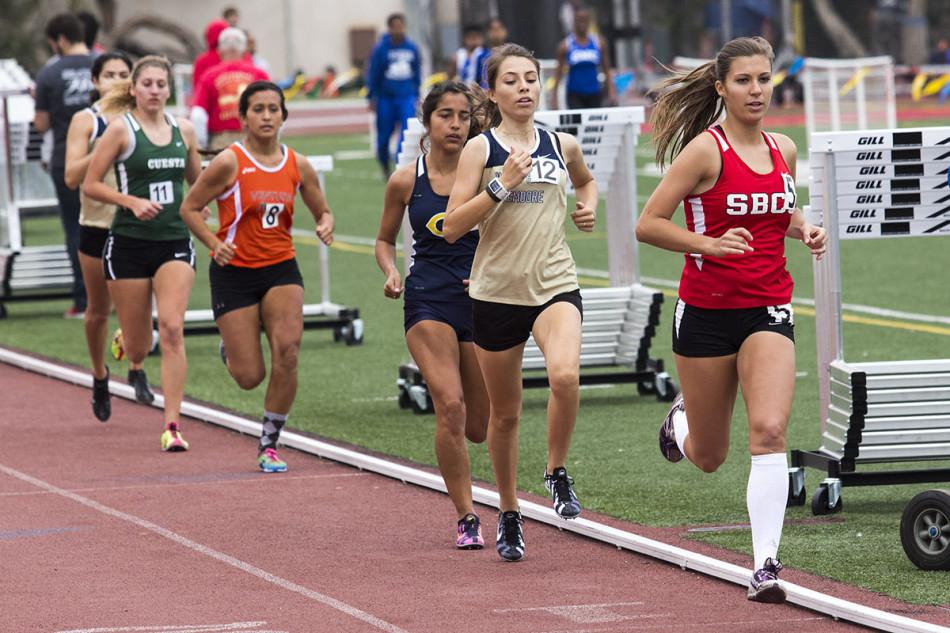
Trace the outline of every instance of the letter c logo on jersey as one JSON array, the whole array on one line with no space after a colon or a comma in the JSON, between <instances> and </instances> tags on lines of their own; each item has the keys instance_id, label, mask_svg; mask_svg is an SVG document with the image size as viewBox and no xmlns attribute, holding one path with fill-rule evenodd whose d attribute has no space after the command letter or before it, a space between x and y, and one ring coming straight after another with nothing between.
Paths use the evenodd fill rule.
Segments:
<instances>
[{"instance_id":1,"label":"letter c logo on jersey","mask_svg":"<svg viewBox=\"0 0 950 633\"><path fill-rule=\"evenodd\" d=\"M443 228L443 222L446 215L445 211L440 213L434 214L426 224L426 228L434 235L438 237L444 237Z\"/></svg>"},{"instance_id":2,"label":"letter c logo on jersey","mask_svg":"<svg viewBox=\"0 0 950 633\"><path fill-rule=\"evenodd\" d=\"M770 213L776 214L793 213L796 205L796 197L795 183L789 174L782 174L783 180L783 191L770 193L736 193L727 195L726 202L726 214L738 216L750 214L759 215Z\"/></svg>"}]
</instances>

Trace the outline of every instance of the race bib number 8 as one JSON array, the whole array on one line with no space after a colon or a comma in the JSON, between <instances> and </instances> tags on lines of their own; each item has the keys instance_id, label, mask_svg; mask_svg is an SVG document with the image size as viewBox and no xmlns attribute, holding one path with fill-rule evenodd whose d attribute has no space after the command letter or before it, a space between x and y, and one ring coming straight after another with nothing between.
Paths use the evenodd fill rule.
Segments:
<instances>
[{"instance_id":1,"label":"race bib number 8","mask_svg":"<svg viewBox=\"0 0 950 633\"><path fill-rule=\"evenodd\" d=\"M532 169L525 181L529 183L536 183L559 184L559 174L560 166L556 160L548 158L535 158L532 162Z\"/></svg>"},{"instance_id":2,"label":"race bib number 8","mask_svg":"<svg viewBox=\"0 0 950 633\"><path fill-rule=\"evenodd\" d=\"M171 204L174 200L174 191L172 181L161 181L163 182L149 183L149 197L150 201L160 204Z\"/></svg>"},{"instance_id":3,"label":"race bib number 8","mask_svg":"<svg viewBox=\"0 0 950 633\"><path fill-rule=\"evenodd\" d=\"M284 203L264 203L262 206L262 229L272 229L278 226L280 214L284 209Z\"/></svg>"}]
</instances>

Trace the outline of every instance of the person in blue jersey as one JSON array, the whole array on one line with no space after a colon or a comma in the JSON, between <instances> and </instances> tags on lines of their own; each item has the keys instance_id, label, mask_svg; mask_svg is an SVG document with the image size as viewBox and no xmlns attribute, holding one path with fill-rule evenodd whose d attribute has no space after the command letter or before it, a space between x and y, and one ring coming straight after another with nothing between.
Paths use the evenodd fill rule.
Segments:
<instances>
[{"instance_id":1,"label":"person in blue jersey","mask_svg":"<svg viewBox=\"0 0 950 633\"><path fill-rule=\"evenodd\" d=\"M443 82L435 84L422 103L421 118L427 132L422 142L429 147L416 161L395 171L387 183L384 209L376 245L376 259L385 276L384 295L395 300L404 294L404 323L407 345L429 388L436 414L435 450L442 475L457 514L456 548L480 549L484 546L479 519L473 508L469 457L465 438L478 444L486 439L488 419L488 398L474 351L471 302L466 287L478 239L478 230L472 230L452 244L445 241L441 227L461 152L466 140L480 131L471 116L474 96L464 83ZM395 259L395 242L407 207L413 234L414 259L404 286Z\"/></svg>"},{"instance_id":2,"label":"person in blue jersey","mask_svg":"<svg viewBox=\"0 0 950 633\"><path fill-rule=\"evenodd\" d=\"M568 108L573 109L602 107L604 105L614 105L618 102L609 62L607 42L590 30L591 16L589 9L581 8L574 13L574 30L560 44L557 55L558 63L555 75L555 92L566 72L567 76L566 96ZM602 72L604 76L603 86L598 75Z\"/></svg>"},{"instance_id":3,"label":"person in blue jersey","mask_svg":"<svg viewBox=\"0 0 950 633\"><path fill-rule=\"evenodd\" d=\"M480 25L467 25L463 30L463 46L456 52L453 78L469 85L478 83L480 65L486 53L491 53L484 46L484 33Z\"/></svg>"},{"instance_id":4,"label":"person in blue jersey","mask_svg":"<svg viewBox=\"0 0 950 633\"><path fill-rule=\"evenodd\" d=\"M371 109L376 115L377 157L386 178L391 174L391 166L389 145L394 129L399 126L401 143L407 120L415 116L421 78L420 54L417 45L406 37L405 18L402 14L394 13L387 18L388 33L382 36L374 48L370 57L367 81L368 95Z\"/></svg>"},{"instance_id":5,"label":"person in blue jersey","mask_svg":"<svg viewBox=\"0 0 950 633\"><path fill-rule=\"evenodd\" d=\"M571 520L582 511L565 466L578 411L582 305L574 260L566 242L564 222L568 212L566 188L569 178L575 190L577 203L570 217L581 231L593 231L598 200L597 185L584 160L578 141L571 135L536 127L534 116L541 99L540 64L528 50L514 43L495 48L486 68L490 90L475 112L490 129L467 143L459 159L457 174L443 224L444 239L452 243L464 238L478 225L480 238L472 265L470 291L473 307L473 341L490 400L488 445L500 497L496 550L503 559L516 562L525 556L525 543L517 493L518 435L522 401L522 363L525 344L531 335L544 355L549 384L547 454L544 482L558 516Z\"/></svg>"}]
</instances>

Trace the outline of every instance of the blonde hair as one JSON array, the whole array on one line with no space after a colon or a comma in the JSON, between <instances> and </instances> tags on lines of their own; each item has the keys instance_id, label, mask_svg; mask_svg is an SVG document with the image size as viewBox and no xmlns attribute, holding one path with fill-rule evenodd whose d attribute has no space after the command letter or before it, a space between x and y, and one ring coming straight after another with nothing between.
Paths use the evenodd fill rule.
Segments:
<instances>
[{"instance_id":1,"label":"blonde hair","mask_svg":"<svg viewBox=\"0 0 950 633\"><path fill-rule=\"evenodd\" d=\"M653 129L653 140L656 150L656 161L662 169L668 156L670 160L674 159L690 141L718 120L725 107L714 87L718 80L724 84L734 58L762 55L766 57L771 65L774 60L772 46L763 38L756 36L732 39L721 48L715 59L687 72L677 72L660 82L654 89L659 96L650 118Z\"/></svg>"},{"instance_id":2,"label":"blonde hair","mask_svg":"<svg viewBox=\"0 0 950 633\"><path fill-rule=\"evenodd\" d=\"M157 55L148 55L138 60L133 67L130 79L116 82L99 102L101 109L106 112L122 112L130 110L136 106L136 102L131 90L143 70L148 67L160 68L166 71L169 83L172 77L172 66L166 57Z\"/></svg>"},{"instance_id":3,"label":"blonde hair","mask_svg":"<svg viewBox=\"0 0 950 633\"><path fill-rule=\"evenodd\" d=\"M527 59L533 63L540 78L540 64L531 51L517 44L509 43L494 48L486 64L486 77L489 90L494 90L501 64L509 57L521 57ZM497 104L488 97L487 93L476 94L476 103L473 113L473 117L479 124L480 128L486 130L492 127L497 127L502 122L502 116Z\"/></svg>"}]
</instances>

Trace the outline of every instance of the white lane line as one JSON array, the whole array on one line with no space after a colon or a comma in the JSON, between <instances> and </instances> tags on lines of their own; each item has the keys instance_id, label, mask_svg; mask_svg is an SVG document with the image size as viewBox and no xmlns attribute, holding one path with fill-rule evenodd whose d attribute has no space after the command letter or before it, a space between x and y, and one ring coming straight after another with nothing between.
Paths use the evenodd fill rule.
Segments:
<instances>
[{"instance_id":1,"label":"white lane line","mask_svg":"<svg viewBox=\"0 0 950 633\"><path fill-rule=\"evenodd\" d=\"M161 526L141 518L110 507L78 494L71 492L12 468L0 464L0 471L10 476L73 501L89 508L145 529L193 551L226 564L282 588L334 609L383 631L394 633L408 633L403 629L397 626L330 596L310 589L273 574L241 560L208 547Z\"/></svg>"},{"instance_id":2,"label":"white lane line","mask_svg":"<svg viewBox=\"0 0 950 633\"><path fill-rule=\"evenodd\" d=\"M276 481L284 482L290 480L304 480L334 478L363 477L369 473L357 472L359 473L345 473L321 475L282 476L276 477L265 475L258 477L249 477L245 479L233 479L211 480L190 482L161 483L118 486L109 486L78 488L67 489L71 492L102 492L133 489L207 485L216 485L269 482ZM0 498L9 497L48 495L53 493L42 490L26 491L0 493Z\"/></svg>"},{"instance_id":3,"label":"white lane line","mask_svg":"<svg viewBox=\"0 0 950 633\"><path fill-rule=\"evenodd\" d=\"M232 631L247 631L251 629L250 633L287 633L275 631L264 631L257 628L266 624L266 622L238 622L227 624L203 625L170 625L162 626L158 625L146 626L108 627L64 630L55 633L222 633Z\"/></svg>"},{"instance_id":4,"label":"white lane line","mask_svg":"<svg viewBox=\"0 0 950 633\"><path fill-rule=\"evenodd\" d=\"M541 633L627 633L634 630L642 630L677 629L690 631L700 628L715 627L715 630L729 630L737 626L763 624L767 625L801 623L826 620L830 619L825 617L810 617L806 618L782 619L753 620L720 622L691 622L687 625L674 623L656 624L635 624L627 621L621 628L613 628L558 629L545 631Z\"/></svg>"}]
</instances>

